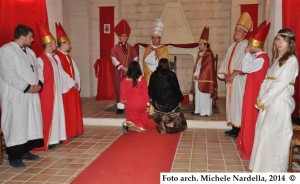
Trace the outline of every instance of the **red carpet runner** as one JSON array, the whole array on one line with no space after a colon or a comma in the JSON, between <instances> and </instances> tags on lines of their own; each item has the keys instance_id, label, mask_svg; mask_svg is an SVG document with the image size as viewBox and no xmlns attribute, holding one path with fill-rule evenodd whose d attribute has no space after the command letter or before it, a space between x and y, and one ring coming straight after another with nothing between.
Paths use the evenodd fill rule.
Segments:
<instances>
[{"instance_id":1,"label":"red carpet runner","mask_svg":"<svg viewBox=\"0 0 300 184\"><path fill-rule=\"evenodd\" d=\"M153 128L152 128L143 133L131 132L122 135L101 155L77 177L73 180L72 184L81 184L85 183L92 184L136 184L140 183L147 184L160 184L160 172L170 172L174 157L180 134L170 135L161 135Z\"/></svg>"}]
</instances>

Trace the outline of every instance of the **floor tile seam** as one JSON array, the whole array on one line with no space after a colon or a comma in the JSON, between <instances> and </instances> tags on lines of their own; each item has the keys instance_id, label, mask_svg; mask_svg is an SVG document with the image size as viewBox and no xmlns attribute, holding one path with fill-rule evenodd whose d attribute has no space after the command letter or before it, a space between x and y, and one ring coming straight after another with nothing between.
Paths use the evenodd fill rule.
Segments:
<instances>
[{"instance_id":1,"label":"floor tile seam","mask_svg":"<svg viewBox=\"0 0 300 184\"><path fill-rule=\"evenodd\" d=\"M53 175L51 175L51 177L47 180L44 182L48 184L54 183L59 184L56 182L49 182L49 180L55 176L61 176L56 174L58 174L58 173L66 169L66 167L70 164L67 164L67 165L61 168L60 167L60 171ZM71 176L70 175L70 177L71 177Z\"/></svg>"},{"instance_id":2,"label":"floor tile seam","mask_svg":"<svg viewBox=\"0 0 300 184\"><path fill-rule=\"evenodd\" d=\"M21 172L23 173L19 173L14 176L8 180L6 181L23 181L25 180L12 180L12 178L17 176L21 174L31 174L29 173L25 173ZM33 174L33 176L26 180L25 182L30 181L31 181L31 179L40 174L39 173L41 173L44 169L38 173ZM45 175L50 175L48 174L42 174ZM49 180L51 178L50 176ZM31 166L30 168L32 168ZM39 182L38 180L37 182Z\"/></svg>"},{"instance_id":3,"label":"floor tile seam","mask_svg":"<svg viewBox=\"0 0 300 184\"><path fill-rule=\"evenodd\" d=\"M69 183L68 181L70 181L70 182L74 179L82 172L84 171L84 168L80 168L82 169L77 169L77 171L71 175L56 175L56 174L53 176L66 176L70 178L65 182L62 184ZM75 174L79 173L78 174L78 175ZM76 169L71 169L74 170ZM64 170L63 168L62 170ZM53 183L52 181L51 183ZM71 181L70 180L71 178Z\"/></svg>"},{"instance_id":4,"label":"floor tile seam","mask_svg":"<svg viewBox=\"0 0 300 184\"><path fill-rule=\"evenodd\" d=\"M14 173L12 174L14 175L9 178L5 180L2 180L5 182L3 184L9 181L11 181L12 178L17 177L15 176L21 173Z\"/></svg>"},{"instance_id":5,"label":"floor tile seam","mask_svg":"<svg viewBox=\"0 0 300 184\"><path fill-rule=\"evenodd\" d=\"M221 140L220 133L222 132L218 132L218 136L220 148L221 154L222 152L222 156L223 160L222 158L225 168L226 173L227 171L227 166L225 160L223 149L223 147L221 145Z\"/></svg>"},{"instance_id":6,"label":"floor tile seam","mask_svg":"<svg viewBox=\"0 0 300 184\"><path fill-rule=\"evenodd\" d=\"M51 177L46 181L45 182L47 183L49 179L53 177L54 176L69 176L67 175L59 175L60 171L61 173L62 171L68 169L66 167L72 163L67 163L64 167L56 168L52 168L55 169L59 169L59 171L54 174L51 174ZM59 162L55 162L51 164L47 167L41 171L41 172L46 169L51 169L51 166ZM49 174L45 174L43 175L47 175ZM52 181L51 183L53 183Z\"/></svg>"},{"instance_id":7,"label":"floor tile seam","mask_svg":"<svg viewBox=\"0 0 300 184\"><path fill-rule=\"evenodd\" d=\"M90 160L87 164L91 162L92 161L93 161L99 156L107 149L123 134L119 134L116 138L109 142L109 144L108 144L103 148L105 149L101 149L94 157L93 156L91 160L90 158ZM86 154L86 152L83 152L82 154L81 152L81 156L83 154ZM108 135L106 136L102 139L101 140L105 139L105 137L110 136ZM100 142L102 141L98 141ZM80 158L80 155L79 156Z\"/></svg>"},{"instance_id":8,"label":"floor tile seam","mask_svg":"<svg viewBox=\"0 0 300 184\"><path fill-rule=\"evenodd\" d=\"M192 157L194 148L194 144L195 134L195 129L193 129L192 143L192 147L190 151L190 156L189 161L190 159L189 164L189 172L191 172Z\"/></svg>"},{"instance_id":9,"label":"floor tile seam","mask_svg":"<svg viewBox=\"0 0 300 184\"><path fill-rule=\"evenodd\" d=\"M242 158L241 160L241 156L238 149L236 145L237 143L236 144L237 140L238 139L233 139L232 137L233 144L235 145L235 149L237 153L239 159L243 167L243 171L246 172L245 168L246 166L244 164Z\"/></svg>"},{"instance_id":10,"label":"floor tile seam","mask_svg":"<svg viewBox=\"0 0 300 184\"><path fill-rule=\"evenodd\" d=\"M209 168L208 165L209 167L208 158L208 149L207 148L209 143L208 142L207 136L207 132L205 132L205 136L206 140L205 138L206 142L205 140L206 146L206 150L205 148L207 157L206 162L206 170L207 172Z\"/></svg>"},{"instance_id":11,"label":"floor tile seam","mask_svg":"<svg viewBox=\"0 0 300 184\"><path fill-rule=\"evenodd\" d=\"M174 168L173 169L175 162L178 152L179 147L181 142L181 140L183 136L183 135L184 134L180 133L178 142L176 146L176 148L175 155L174 155L171 167L171 172Z\"/></svg>"}]
</instances>

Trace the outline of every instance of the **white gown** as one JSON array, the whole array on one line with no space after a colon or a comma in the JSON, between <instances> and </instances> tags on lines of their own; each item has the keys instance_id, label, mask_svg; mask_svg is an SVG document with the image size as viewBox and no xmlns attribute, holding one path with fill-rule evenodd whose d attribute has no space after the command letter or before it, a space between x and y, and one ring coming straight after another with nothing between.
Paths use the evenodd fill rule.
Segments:
<instances>
[{"instance_id":1,"label":"white gown","mask_svg":"<svg viewBox=\"0 0 300 184\"><path fill-rule=\"evenodd\" d=\"M194 80L195 92L195 108L194 113L198 114L198 113L202 116L206 116L204 115L211 116L212 114L212 103L211 94L209 93L203 93L199 90L198 85L198 80ZM201 56L199 60L197 63L196 69L193 75L198 77L199 78L201 66L201 62L202 58Z\"/></svg>"},{"instance_id":2,"label":"white gown","mask_svg":"<svg viewBox=\"0 0 300 184\"><path fill-rule=\"evenodd\" d=\"M226 109L227 123L230 123L237 127L241 126L242 106L244 91L246 80L246 75L239 75L235 76L231 87L227 82L226 85ZM245 55L245 49L248 44L248 40L244 40L236 44L237 45L234 54L232 58L229 70L230 70L230 75L234 71L242 71L242 61ZM235 43L231 45L227 51L225 58L219 70L218 75L219 78L223 79L225 78L224 74L228 74L228 67L230 59L230 57L236 43Z\"/></svg>"},{"instance_id":3,"label":"white gown","mask_svg":"<svg viewBox=\"0 0 300 184\"><path fill-rule=\"evenodd\" d=\"M254 143L249 166L249 169L255 172L286 172L288 167L289 149L291 139L293 132L291 119L291 115L295 107L295 102L293 98L294 90L294 86L293 84L298 74L298 62L296 57L292 55L282 67L279 67L278 63L273 64L269 69L266 77L261 86L258 100L261 100L265 107L264 111L260 110L259 113L256 125Z\"/></svg>"},{"instance_id":4,"label":"white gown","mask_svg":"<svg viewBox=\"0 0 300 184\"><path fill-rule=\"evenodd\" d=\"M10 147L26 143L31 140L39 139L43 139L42 122L42 118L39 94L26 93L22 92L27 88L28 84L33 85L37 85L39 81L37 61L36 56L30 48L26 48L27 54L25 54L18 44L11 42L6 44L0 48L0 84L1 88L0 92L1 100L1 107L2 111L1 124L4 135L5 142L7 147Z\"/></svg>"}]
</instances>

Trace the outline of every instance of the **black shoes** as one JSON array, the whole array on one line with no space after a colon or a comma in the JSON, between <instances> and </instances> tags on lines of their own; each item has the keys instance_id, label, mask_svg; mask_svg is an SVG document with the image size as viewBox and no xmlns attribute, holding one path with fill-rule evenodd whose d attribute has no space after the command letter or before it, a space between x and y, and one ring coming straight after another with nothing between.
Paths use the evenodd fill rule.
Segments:
<instances>
[{"instance_id":1,"label":"black shoes","mask_svg":"<svg viewBox=\"0 0 300 184\"><path fill-rule=\"evenodd\" d=\"M232 129L224 132L225 134L226 135L230 136L232 131L233 131L233 127Z\"/></svg>"},{"instance_id":2,"label":"black shoes","mask_svg":"<svg viewBox=\"0 0 300 184\"><path fill-rule=\"evenodd\" d=\"M190 113L192 114L190 115L200 115L200 116L203 117L209 117L209 115L202 115L199 114L201 113L195 113L194 111Z\"/></svg>"},{"instance_id":3,"label":"black shoes","mask_svg":"<svg viewBox=\"0 0 300 184\"><path fill-rule=\"evenodd\" d=\"M57 146L54 144L50 145L49 144L48 149L55 149Z\"/></svg>"},{"instance_id":4,"label":"black shoes","mask_svg":"<svg viewBox=\"0 0 300 184\"><path fill-rule=\"evenodd\" d=\"M21 168L25 167L25 166L24 162L20 159L12 159L14 160L9 160L9 165L10 165L15 168Z\"/></svg>"},{"instance_id":5,"label":"black shoes","mask_svg":"<svg viewBox=\"0 0 300 184\"><path fill-rule=\"evenodd\" d=\"M122 125L122 132L124 133L128 133L129 129L129 127L125 125Z\"/></svg>"},{"instance_id":6,"label":"black shoes","mask_svg":"<svg viewBox=\"0 0 300 184\"><path fill-rule=\"evenodd\" d=\"M15 168L21 168L25 167L25 165L23 161L21 160L35 160L39 158L39 156L37 155L35 155L29 152L27 152L20 158L22 159L15 159L9 160L9 165L10 165Z\"/></svg>"},{"instance_id":7,"label":"black shoes","mask_svg":"<svg viewBox=\"0 0 300 184\"><path fill-rule=\"evenodd\" d=\"M124 110L122 109L117 109L116 114L123 114L124 112Z\"/></svg>"},{"instance_id":8,"label":"black shoes","mask_svg":"<svg viewBox=\"0 0 300 184\"><path fill-rule=\"evenodd\" d=\"M35 155L29 152L26 152L21 158L21 159L28 160L35 160L39 158L39 156L37 155Z\"/></svg>"},{"instance_id":9,"label":"black shoes","mask_svg":"<svg viewBox=\"0 0 300 184\"><path fill-rule=\"evenodd\" d=\"M230 136L234 138L238 137L238 136L240 129L241 128L233 127L232 128L232 129L228 131L225 131L225 135Z\"/></svg>"}]
</instances>

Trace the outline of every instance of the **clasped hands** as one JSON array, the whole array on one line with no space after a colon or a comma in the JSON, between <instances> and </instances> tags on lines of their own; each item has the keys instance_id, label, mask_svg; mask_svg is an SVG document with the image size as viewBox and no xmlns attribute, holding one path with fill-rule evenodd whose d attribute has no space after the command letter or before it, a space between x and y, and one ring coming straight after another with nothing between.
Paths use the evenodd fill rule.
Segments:
<instances>
[{"instance_id":1,"label":"clasped hands","mask_svg":"<svg viewBox=\"0 0 300 184\"><path fill-rule=\"evenodd\" d=\"M227 83L231 83L236 75L242 74L244 73L238 72L234 72L231 74L225 74L225 82Z\"/></svg>"},{"instance_id":2,"label":"clasped hands","mask_svg":"<svg viewBox=\"0 0 300 184\"><path fill-rule=\"evenodd\" d=\"M128 69L127 67L123 66L120 68L125 72L123 73L127 73Z\"/></svg>"},{"instance_id":3,"label":"clasped hands","mask_svg":"<svg viewBox=\"0 0 300 184\"><path fill-rule=\"evenodd\" d=\"M42 86L39 84L35 85L31 85L28 91L30 93L37 93L41 91L42 90Z\"/></svg>"}]
</instances>

